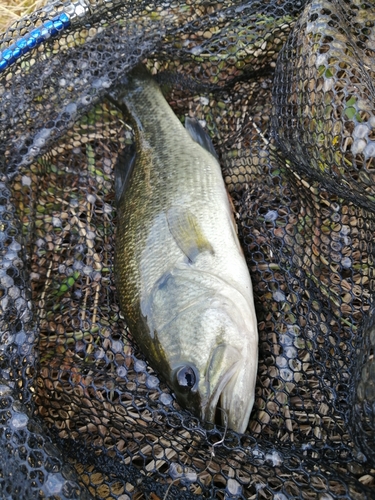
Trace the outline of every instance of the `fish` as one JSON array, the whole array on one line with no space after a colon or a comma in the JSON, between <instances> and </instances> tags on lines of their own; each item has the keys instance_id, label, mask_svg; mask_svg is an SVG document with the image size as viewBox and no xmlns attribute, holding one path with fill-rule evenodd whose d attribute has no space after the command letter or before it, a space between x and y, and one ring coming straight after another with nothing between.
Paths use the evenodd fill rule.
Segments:
<instances>
[{"instance_id":1,"label":"fish","mask_svg":"<svg viewBox=\"0 0 375 500\"><path fill-rule=\"evenodd\" d=\"M258 359L258 331L251 278L237 234L236 224L216 153L209 136L197 120L186 117L184 126L168 104L155 80L145 66L139 65L128 73L110 94L110 100L129 117L134 133L134 144L123 151L115 169L115 184L117 211L117 223L115 239L115 281L121 309L132 336L154 370L164 378L174 393L179 404L203 421L213 424L219 422L239 433L245 433L254 402Z\"/></svg>"}]
</instances>

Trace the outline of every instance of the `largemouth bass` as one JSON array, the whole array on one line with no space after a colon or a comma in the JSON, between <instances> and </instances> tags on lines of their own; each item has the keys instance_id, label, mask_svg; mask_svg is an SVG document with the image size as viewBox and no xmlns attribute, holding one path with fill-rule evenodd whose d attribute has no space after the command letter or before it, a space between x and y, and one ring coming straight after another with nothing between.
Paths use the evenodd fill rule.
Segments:
<instances>
[{"instance_id":1,"label":"largemouth bass","mask_svg":"<svg viewBox=\"0 0 375 500\"><path fill-rule=\"evenodd\" d=\"M154 369L166 379L181 405L205 421L214 422L217 407L222 408L228 426L238 432L245 432L253 405L258 357L258 335L251 280L237 235L235 223L220 169L210 139L197 122L187 119L189 133L172 111L152 77L144 67L138 65L111 95L112 100L131 115L135 136L135 152L126 152L127 160L119 163L115 173L118 204L115 269L121 308L133 336Z\"/></svg>"}]
</instances>

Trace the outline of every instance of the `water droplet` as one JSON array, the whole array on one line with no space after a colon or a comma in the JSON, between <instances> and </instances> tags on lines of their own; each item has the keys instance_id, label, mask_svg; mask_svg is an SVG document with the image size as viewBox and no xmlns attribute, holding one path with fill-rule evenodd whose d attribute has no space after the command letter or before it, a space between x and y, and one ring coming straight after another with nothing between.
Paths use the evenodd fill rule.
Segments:
<instances>
[{"instance_id":1,"label":"water droplet","mask_svg":"<svg viewBox=\"0 0 375 500\"><path fill-rule=\"evenodd\" d=\"M125 366L119 366L116 371L117 375L122 378L126 378L127 374L127 370Z\"/></svg>"},{"instance_id":2,"label":"water droplet","mask_svg":"<svg viewBox=\"0 0 375 500\"><path fill-rule=\"evenodd\" d=\"M134 363L134 371L138 373L139 372L145 372L146 370L146 366L147 366L145 361L136 359Z\"/></svg>"},{"instance_id":3,"label":"water droplet","mask_svg":"<svg viewBox=\"0 0 375 500\"><path fill-rule=\"evenodd\" d=\"M341 264L344 269L347 269L351 267L352 265L351 259L348 257L346 257L341 260Z\"/></svg>"},{"instance_id":4,"label":"water droplet","mask_svg":"<svg viewBox=\"0 0 375 500\"><path fill-rule=\"evenodd\" d=\"M171 395L166 393L162 393L160 396L159 400L162 404L167 406L171 405L173 399Z\"/></svg>"},{"instance_id":5,"label":"water droplet","mask_svg":"<svg viewBox=\"0 0 375 500\"><path fill-rule=\"evenodd\" d=\"M61 491L65 482L61 474L59 473L54 474L50 473L45 484L45 487L49 494L54 495L59 494Z\"/></svg>"},{"instance_id":6,"label":"water droplet","mask_svg":"<svg viewBox=\"0 0 375 500\"><path fill-rule=\"evenodd\" d=\"M158 378L152 375L151 375L146 378L146 387L149 389L154 389L158 387L160 383Z\"/></svg>"},{"instance_id":7,"label":"water droplet","mask_svg":"<svg viewBox=\"0 0 375 500\"><path fill-rule=\"evenodd\" d=\"M288 381L294 380L293 379L293 372L289 369L281 369L280 372L280 376L283 380Z\"/></svg>"},{"instance_id":8,"label":"water droplet","mask_svg":"<svg viewBox=\"0 0 375 500\"><path fill-rule=\"evenodd\" d=\"M286 300L285 294L282 291L278 290L273 293L273 299L277 302L282 302Z\"/></svg>"},{"instance_id":9,"label":"water droplet","mask_svg":"<svg viewBox=\"0 0 375 500\"><path fill-rule=\"evenodd\" d=\"M25 428L27 425L29 419L27 415L23 413L18 413L14 414L9 423L15 430L19 430Z\"/></svg>"},{"instance_id":10,"label":"water droplet","mask_svg":"<svg viewBox=\"0 0 375 500\"><path fill-rule=\"evenodd\" d=\"M23 175L21 181L23 186L31 186L31 178L29 176Z\"/></svg>"},{"instance_id":11,"label":"water droplet","mask_svg":"<svg viewBox=\"0 0 375 500\"><path fill-rule=\"evenodd\" d=\"M266 460L271 462L274 467L281 465L283 461L282 458L282 456L276 451L271 452L273 453L268 453L264 456Z\"/></svg>"},{"instance_id":12,"label":"water droplet","mask_svg":"<svg viewBox=\"0 0 375 500\"><path fill-rule=\"evenodd\" d=\"M271 210L266 213L264 218L265 218L266 221L273 221L277 219L278 217L278 212L274 210Z\"/></svg>"},{"instance_id":13,"label":"water droplet","mask_svg":"<svg viewBox=\"0 0 375 500\"><path fill-rule=\"evenodd\" d=\"M227 492L232 496L236 496L240 495L242 491L242 487L240 483L236 480L232 478L229 478L227 482L226 489Z\"/></svg>"},{"instance_id":14,"label":"water droplet","mask_svg":"<svg viewBox=\"0 0 375 500\"><path fill-rule=\"evenodd\" d=\"M369 131L369 129L367 125L362 123L360 124L358 124L354 129L352 134L355 139L362 139L366 137Z\"/></svg>"},{"instance_id":15,"label":"water droplet","mask_svg":"<svg viewBox=\"0 0 375 500\"><path fill-rule=\"evenodd\" d=\"M6 385L2 384L0 384L0 396L3 396L7 394L11 393L11 388Z\"/></svg>"},{"instance_id":16,"label":"water droplet","mask_svg":"<svg viewBox=\"0 0 375 500\"><path fill-rule=\"evenodd\" d=\"M123 350L123 345L121 341L115 340L111 342L113 343L112 344L111 348L112 352L117 353L122 352Z\"/></svg>"},{"instance_id":17,"label":"water droplet","mask_svg":"<svg viewBox=\"0 0 375 500\"><path fill-rule=\"evenodd\" d=\"M19 345L23 345L25 342L27 337L24 331L19 331L15 336L15 343Z\"/></svg>"}]
</instances>

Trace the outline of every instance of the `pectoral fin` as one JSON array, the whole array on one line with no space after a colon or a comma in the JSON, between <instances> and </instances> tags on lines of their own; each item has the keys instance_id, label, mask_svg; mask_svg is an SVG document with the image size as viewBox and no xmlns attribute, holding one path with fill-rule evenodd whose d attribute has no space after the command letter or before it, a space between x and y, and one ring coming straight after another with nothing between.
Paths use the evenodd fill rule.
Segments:
<instances>
[{"instance_id":1,"label":"pectoral fin","mask_svg":"<svg viewBox=\"0 0 375 500\"><path fill-rule=\"evenodd\" d=\"M198 120L193 118L187 117L185 119L185 127L192 139L199 144L205 149L209 152L218 160L216 152L210 137L200 124Z\"/></svg>"},{"instance_id":2,"label":"pectoral fin","mask_svg":"<svg viewBox=\"0 0 375 500\"><path fill-rule=\"evenodd\" d=\"M196 216L188 210L170 209L167 213L167 220L169 229L172 235L182 252L186 255L190 262L194 262L197 257L200 253L208 251L212 254L214 253L212 246L205 236Z\"/></svg>"}]
</instances>

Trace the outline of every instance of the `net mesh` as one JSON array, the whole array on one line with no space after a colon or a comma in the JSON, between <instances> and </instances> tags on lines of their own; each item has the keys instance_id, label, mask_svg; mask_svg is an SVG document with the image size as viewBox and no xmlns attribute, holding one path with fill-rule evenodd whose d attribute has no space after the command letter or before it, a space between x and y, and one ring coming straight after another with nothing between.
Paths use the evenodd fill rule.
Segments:
<instances>
[{"instance_id":1,"label":"net mesh","mask_svg":"<svg viewBox=\"0 0 375 500\"><path fill-rule=\"evenodd\" d=\"M369 499L375 496L375 332L372 303L375 286L373 265L375 120L374 91L375 3L347 0L303 2L285 1L158 2L135 0L131 2L90 0L73 3L55 2L14 24L1 37L1 53L36 28L66 12L71 25L38 43L0 73L0 310L0 494L2 498L198 499L203 498L236 499ZM235 208L239 234L254 285L260 344L255 406L244 436L220 427L207 427L178 406L171 391L150 367L132 339L120 312L114 284L113 255L116 222L113 170L119 154L132 139L128 119L105 98L118 79L142 60L157 77L177 117L196 116L212 137Z\"/></svg>"}]
</instances>

